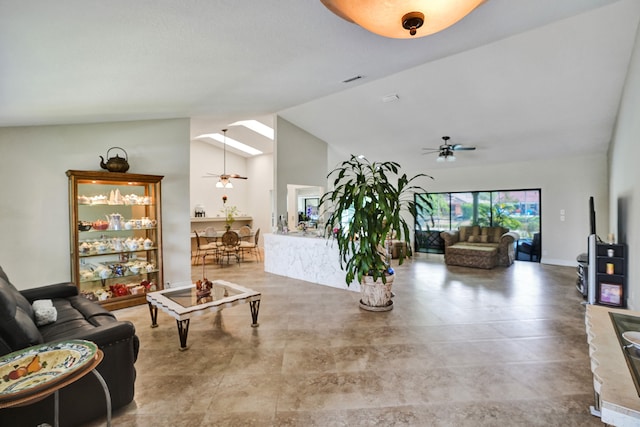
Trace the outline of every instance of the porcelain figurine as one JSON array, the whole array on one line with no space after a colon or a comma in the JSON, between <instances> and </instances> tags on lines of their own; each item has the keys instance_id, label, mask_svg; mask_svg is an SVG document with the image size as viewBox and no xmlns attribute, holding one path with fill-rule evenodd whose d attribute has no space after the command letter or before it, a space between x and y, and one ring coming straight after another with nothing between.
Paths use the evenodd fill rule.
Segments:
<instances>
[{"instance_id":1,"label":"porcelain figurine","mask_svg":"<svg viewBox=\"0 0 640 427\"><path fill-rule=\"evenodd\" d=\"M131 241L127 243L128 248L130 251L134 251L138 249L139 246L137 241L135 240L131 240Z\"/></svg>"},{"instance_id":2,"label":"porcelain figurine","mask_svg":"<svg viewBox=\"0 0 640 427\"><path fill-rule=\"evenodd\" d=\"M79 247L80 253L82 254L86 254L90 253L91 249L92 246L88 243L87 242L83 242Z\"/></svg>"},{"instance_id":3,"label":"porcelain figurine","mask_svg":"<svg viewBox=\"0 0 640 427\"><path fill-rule=\"evenodd\" d=\"M118 238L114 238L113 241L113 247L115 251L123 251L124 247L122 239Z\"/></svg>"}]
</instances>

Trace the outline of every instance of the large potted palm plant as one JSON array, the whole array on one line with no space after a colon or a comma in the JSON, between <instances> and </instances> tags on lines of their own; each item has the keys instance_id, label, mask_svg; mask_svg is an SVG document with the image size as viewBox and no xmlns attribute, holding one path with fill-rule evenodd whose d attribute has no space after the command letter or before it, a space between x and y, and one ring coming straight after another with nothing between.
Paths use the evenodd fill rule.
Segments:
<instances>
[{"instance_id":1,"label":"large potted palm plant","mask_svg":"<svg viewBox=\"0 0 640 427\"><path fill-rule=\"evenodd\" d=\"M372 311L385 311L393 308L391 286L394 276L393 270L390 266L390 245L392 239L401 241L406 249L399 252L399 264L403 263L404 257L412 255L409 228L406 218L407 214L415 220L418 208L413 194L422 199L422 205L430 211L432 207L430 197L424 189L413 182L419 178L433 178L424 174L419 174L409 178L404 174L400 174L400 164L391 161L379 162L370 162L362 156L351 155L350 159L343 162L328 174L328 178L334 177L333 188L322 196L319 204L322 211L327 213L326 226L327 234L337 242L341 267L346 272L345 279L348 287L355 279L360 283L361 293L360 307Z\"/></svg>"}]
</instances>

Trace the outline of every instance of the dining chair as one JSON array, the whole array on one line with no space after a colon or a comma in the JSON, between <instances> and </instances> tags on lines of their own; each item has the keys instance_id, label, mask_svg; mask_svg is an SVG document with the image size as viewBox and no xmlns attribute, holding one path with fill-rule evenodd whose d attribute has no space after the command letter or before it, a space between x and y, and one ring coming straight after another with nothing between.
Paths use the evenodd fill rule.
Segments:
<instances>
[{"instance_id":1,"label":"dining chair","mask_svg":"<svg viewBox=\"0 0 640 427\"><path fill-rule=\"evenodd\" d=\"M194 230L196 243L196 250L194 254L192 254L192 264L198 264L200 257L202 257L203 265L206 263L206 256L213 256L215 260L218 256L218 247L215 243L201 244L200 239L198 232Z\"/></svg>"},{"instance_id":2,"label":"dining chair","mask_svg":"<svg viewBox=\"0 0 640 427\"><path fill-rule=\"evenodd\" d=\"M256 231L253 242L241 241L239 246L242 258L244 260L244 252L249 252L255 251L256 258L259 262L261 260L259 246L258 247L260 232L260 227Z\"/></svg>"},{"instance_id":3,"label":"dining chair","mask_svg":"<svg viewBox=\"0 0 640 427\"><path fill-rule=\"evenodd\" d=\"M212 245L218 247L222 246L221 237L215 229L214 227L210 226L205 229L204 234L200 237L204 237L206 239L207 243Z\"/></svg>"},{"instance_id":4,"label":"dining chair","mask_svg":"<svg viewBox=\"0 0 640 427\"><path fill-rule=\"evenodd\" d=\"M248 242L250 241L251 233L251 229L248 225L244 225L238 230L238 234L241 242L244 241L244 242Z\"/></svg>"},{"instance_id":5,"label":"dining chair","mask_svg":"<svg viewBox=\"0 0 640 427\"><path fill-rule=\"evenodd\" d=\"M229 264L229 257L234 256L239 264L240 259L239 252L239 238L238 234L234 231L229 230L224 233L221 239L222 241L222 245L220 248L221 254L224 258L225 254L227 259L227 264Z\"/></svg>"}]
</instances>

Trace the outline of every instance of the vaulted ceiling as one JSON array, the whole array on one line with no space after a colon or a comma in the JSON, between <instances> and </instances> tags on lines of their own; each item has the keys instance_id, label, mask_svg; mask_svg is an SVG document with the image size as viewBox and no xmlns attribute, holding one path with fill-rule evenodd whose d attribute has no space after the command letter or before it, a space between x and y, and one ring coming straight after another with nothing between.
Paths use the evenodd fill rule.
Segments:
<instances>
[{"instance_id":1,"label":"vaulted ceiling","mask_svg":"<svg viewBox=\"0 0 640 427\"><path fill-rule=\"evenodd\" d=\"M218 130L237 120L258 118L268 122L274 112L344 152L407 162L413 167L436 158L421 156L422 147L438 147L442 135L451 135L452 142L478 146L476 151L459 154L455 167L476 162L505 161L606 152L611 136L640 17L640 2L633 0L489 0L455 26L432 36L408 40L385 39L337 17L316 1L264 0L254 2L198 0L175 2L167 0L63 0L0 0L0 126L23 126L187 117L192 119L192 136ZM397 101L382 102L388 95L397 95ZM350 84L342 82L354 76L363 76Z\"/></svg>"}]
</instances>

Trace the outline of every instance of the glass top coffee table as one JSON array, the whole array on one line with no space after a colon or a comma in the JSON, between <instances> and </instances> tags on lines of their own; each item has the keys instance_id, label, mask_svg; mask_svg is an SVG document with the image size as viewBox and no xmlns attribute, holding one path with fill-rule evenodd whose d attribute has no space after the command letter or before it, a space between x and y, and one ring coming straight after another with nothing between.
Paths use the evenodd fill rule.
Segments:
<instances>
[{"instance_id":1,"label":"glass top coffee table","mask_svg":"<svg viewBox=\"0 0 640 427\"><path fill-rule=\"evenodd\" d=\"M215 312L241 304L249 303L252 319L252 327L258 327L258 314L260 303L261 293L224 280L214 280L209 293L198 291L195 285L191 285L177 288L171 288L160 291L147 293L146 297L149 307L153 327L157 327L157 313L159 308L176 319L180 341L180 351L187 349L187 338L190 319L195 316L204 314L208 312Z\"/></svg>"}]
</instances>

